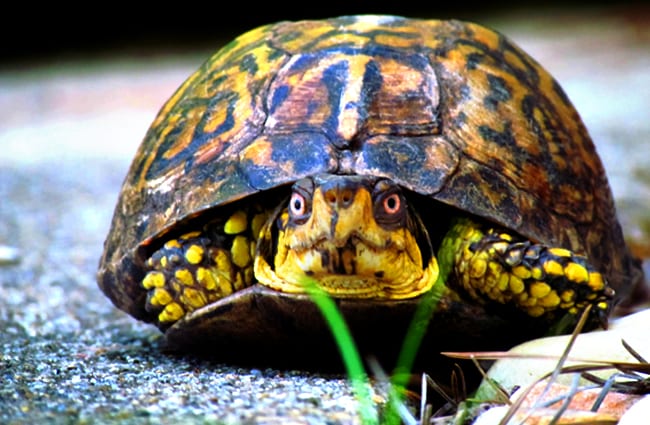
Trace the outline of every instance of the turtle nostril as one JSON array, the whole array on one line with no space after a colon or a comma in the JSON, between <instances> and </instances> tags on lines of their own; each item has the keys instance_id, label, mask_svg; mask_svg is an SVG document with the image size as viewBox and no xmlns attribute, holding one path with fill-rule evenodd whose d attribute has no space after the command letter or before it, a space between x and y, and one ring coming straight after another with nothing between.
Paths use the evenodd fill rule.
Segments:
<instances>
[{"instance_id":1,"label":"turtle nostril","mask_svg":"<svg viewBox=\"0 0 650 425\"><path fill-rule=\"evenodd\" d=\"M326 202L333 207L345 208L349 207L352 203L354 199L354 194L352 190L346 189L341 190L333 189L326 192L324 197Z\"/></svg>"},{"instance_id":2,"label":"turtle nostril","mask_svg":"<svg viewBox=\"0 0 650 425\"><path fill-rule=\"evenodd\" d=\"M335 192L333 191L328 191L325 196L326 202L333 206L335 206L337 203L337 197Z\"/></svg>"},{"instance_id":3,"label":"turtle nostril","mask_svg":"<svg viewBox=\"0 0 650 425\"><path fill-rule=\"evenodd\" d=\"M340 198L341 198L342 206L344 207L348 207L351 203L353 199L353 195L351 191L350 190L347 190L343 191Z\"/></svg>"}]
</instances>

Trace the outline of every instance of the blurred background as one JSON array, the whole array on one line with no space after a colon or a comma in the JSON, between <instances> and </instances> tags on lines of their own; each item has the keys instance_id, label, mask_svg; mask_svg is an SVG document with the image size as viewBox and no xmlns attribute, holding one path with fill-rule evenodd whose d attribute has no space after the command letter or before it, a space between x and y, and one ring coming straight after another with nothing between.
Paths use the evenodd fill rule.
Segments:
<instances>
[{"instance_id":1,"label":"blurred background","mask_svg":"<svg viewBox=\"0 0 650 425\"><path fill-rule=\"evenodd\" d=\"M268 2L235 3L211 2L199 3L159 2L155 4L106 2L83 5L69 5L64 2L51 2L37 7L29 3L12 5L13 10L5 14L1 61L12 63L27 63L56 61L72 57L96 57L108 54L151 54L162 51L213 48L223 40L257 26L275 21L320 18L345 14L380 13L437 19L454 18L487 22L513 16L520 25L545 15L567 24L567 15L588 20L590 14L601 12L623 14L632 26L648 16L648 1L630 2L601 1L582 2L567 0L517 2L502 0L471 5L450 0L427 1L399 0L390 1L346 0L313 1L296 4L292 1L281 0Z\"/></svg>"}]
</instances>

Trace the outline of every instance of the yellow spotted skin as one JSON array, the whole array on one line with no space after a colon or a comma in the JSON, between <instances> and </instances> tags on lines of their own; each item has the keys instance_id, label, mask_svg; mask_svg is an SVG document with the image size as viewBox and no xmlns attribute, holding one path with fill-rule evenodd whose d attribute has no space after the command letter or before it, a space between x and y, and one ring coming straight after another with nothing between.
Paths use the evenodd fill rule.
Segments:
<instances>
[{"instance_id":1,"label":"yellow spotted skin","mask_svg":"<svg viewBox=\"0 0 650 425\"><path fill-rule=\"evenodd\" d=\"M147 259L146 264L148 270L142 281L142 286L148 293L145 309L156 316L158 325L164 329L177 321L187 314L217 300L225 297L254 283L252 270L253 266L252 257L260 229L259 221L265 221L271 213L258 206L250 206L232 212L224 217L210 221L203 226L203 230L188 232L167 241Z\"/></svg>"},{"instance_id":2,"label":"yellow spotted skin","mask_svg":"<svg viewBox=\"0 0 650 425\"><path fill-rule=\"evenodd\" d=\"M430 231L407 205L407 200L398 186L388 180L356 176L324 176L302 179L293 186L291 198L274 214L258 206L238 206L218 219L209 220L200 231L187 232L167 241L149 257L146 263L148 271L142 280L142 287L148 291L146 310L157 315L158 325L164 329L191 312L257 283L285 293L305 293L304 279L313 277L325 291L338 298L375 299L400 299L415 298L432 289L439 275L438 260L447 261L452 267L446 283L451 297L465 302L500 306L503 314L518 312L532 318L553 321L566 313L576 316L590 304L594 307L594 318L605 324L615 292L585 258L566 249L535 244L509 231L492 227L468 218L452 218L435 256L428 242L415 235L426 235ZM385 202L387 194L393 197L394 210Z\"/></svg>"},{"instance_id":3,"label":"yellow spotted skin","mask_svg":"<svg viewBox=\"0 0 650 425\"><path fill-rule=\"evenodd\" d=\"M325 291L338 298L364 298L395 299L414 298L431 289L439 276L438 259L448 259L452 269L446 284L457 298L485 305L500 305L504 312L519 311L530 317L551 321L566 313L577 315L589 304L594 305L595 317L605 323L614 293L600 274L582 257L566 249L535 244L503 229L492 228L468 218L453 218L436 255L421 251L427 244L413 235L427 234L420 219L408 218L407 201L395 184L386 180L354 176L320 176L295 183L288 207L281 208L275 216L259 207L237 208L220 218L208 222L201 231L188 232L168 241L147 260L148 271L141 284L148 292L146 310L156 314L158 323L164 329L187 314L258 282L283 293L305 293L304 278L314 278ZM399 195L394 201L403 209L387 214L385 193ZM427 265L421 258L429 258Z\"/></svg>"},{"instance_id":4,"label":"yellow spotted skin","mask_svg":"<svg viewBox=\"0 0 650 425\"><path fill-rule=\"evenodd\" d=\"M607 285L601 274L590 265L586 258L563 248L551 247L533 243L508 233L490 228L468 219L457 219L441 244L441 255L453 256L453 272L458 289L480 303L486 304L490 303L513 307L533 317L559 318L564 312L575 315L584 310L588 304L593 305L595 317L604 323L610 311L615 292Z\"/></svg>"}]
</instances>

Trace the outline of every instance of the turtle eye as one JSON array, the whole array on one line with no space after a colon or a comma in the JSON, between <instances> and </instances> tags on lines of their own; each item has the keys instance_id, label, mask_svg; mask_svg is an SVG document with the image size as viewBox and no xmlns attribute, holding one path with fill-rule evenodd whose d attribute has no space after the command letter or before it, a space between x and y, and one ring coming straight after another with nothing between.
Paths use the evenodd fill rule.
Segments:
<instances>
[{"instance_id":1,"label":"turtle eye","mask_svg":"<svg viewBox=\"0 0 650 425\"><path fill-rule=\"evenodd\" d=\"M294 192L291 196L289 203L289 211L291 215L295 218L299 218L304 217L307 213L307 204L304 196L299 193Z\"/></svg>"},{"instance_id":2,"label":"turtle eye","mask_svg":"<svg viewBox=\"0 0 650 425\"><path fill-rule=\"evenodd\" d=\"M400 197L397 193L393 193L383 199L382 205L384 210L387 214L391 215L395 214L399 212L401 208L401 201Z\"/></svg>"},{"instance_id":3,"label":"turtle eye","mask_svg":"<svg viewBox=\"0 0 650 425\"><path fill-rule=\"evenodd\" d=\"M390 186L388 189L382 192L375 194L374 205L374 217L379 225L389 228L399 227L404 225L407 214L407 204L405 199L401 193Z\"/></svg>"}]
</instances>

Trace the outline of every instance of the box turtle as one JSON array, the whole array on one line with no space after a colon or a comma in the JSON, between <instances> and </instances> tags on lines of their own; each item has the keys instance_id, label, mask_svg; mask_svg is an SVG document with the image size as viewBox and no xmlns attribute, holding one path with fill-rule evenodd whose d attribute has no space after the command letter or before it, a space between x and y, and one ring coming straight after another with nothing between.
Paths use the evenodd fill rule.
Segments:
<instances>
[{"instance_id":1,"label":"box turtle","mask_svg":"<svg viewBox=\"0 0 650 425\"><path fill-rule=\"evenodd\" d=\"M245 351L255 357L266 357L275 350L301 352L308 346L319 352L329 342L326 324L304 289L307 279L313 280L337 302L362 350L397 347L417 304L424 295L435 293L438 301L425 340L438 349L495 348L544 334L561 318L576 317L588 305L592 305L592 325L601 324L641 277L641 269L626 249L605 171L583 122L556 80L527 54L501 34L474 23L369 15L273 24L254 29L226 45L191 75L163 106L141 144L122 187L98 273L99 286L118 308L163 330L171 347L203 349L217 355Z\"/></svg>"}]
</instances>

